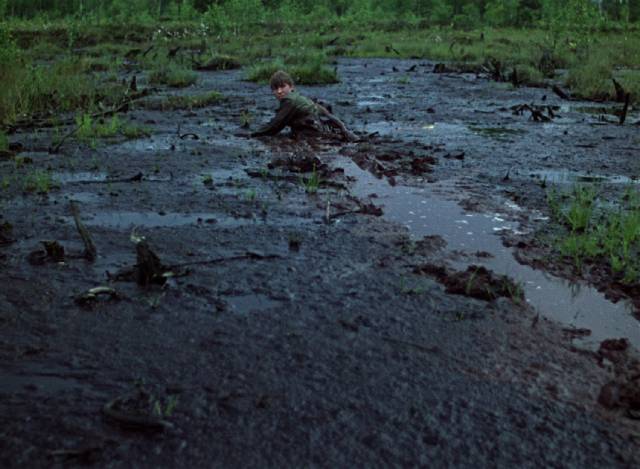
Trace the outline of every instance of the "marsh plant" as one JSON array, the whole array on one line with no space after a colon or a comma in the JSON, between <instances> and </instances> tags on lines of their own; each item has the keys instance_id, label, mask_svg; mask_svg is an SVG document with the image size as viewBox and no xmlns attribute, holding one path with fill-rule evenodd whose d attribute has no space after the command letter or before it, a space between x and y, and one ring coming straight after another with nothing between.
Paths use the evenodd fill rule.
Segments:
<instances>
[{"instance_id":1,"label":"marsh plant","mask_svg":"<svg viewBox=\"0 0 640 469\"><path fill-rule=\"evenodd\" d=\"M7 136L1 129L0 132L0 151L7 151L9 148L9 141Z\"/></svg>"},{"instance_id":2,"label":"marsh plant","mask_svg":"<svg viewBox=\"0 0 640 469\"><path fill-rule=\"evenodd\" d=\"M576 267L581 269L585 263L603 261L610 267L613 273L619 275L624 283L634 283L639 280L640 268L640 197L635 189L628 189L619 200L609 201L607 206L599 199L597 187L580 185L573 188L570 192L560 193L554 189L548 191L548 202L553 219L559 223L559 234L556 239L556 245L559 253L572 259Z\"/></svg>"},{"instance_id":3,"label":"marsh plant","mask_svg":"<svg viewBox=\"0 0 640 469\"><path fill-rule=\"evenodd\" d=\"M48 171L38 169L26 175L23 181L23 189L27 192L33 192L42 194L46 194L56 187L58 187L58 184Z\"/></svg>"},{"instance_id":4,"label":"marsh plant","mask_svg":"<svg viewBox=\"0 0 640 469\"><path fill-rule=\"evenodd\" d=\"M304 186L305 190L308 194L313 194L317 193L320 185L320 178L315 165L314 163L313 168L310 176L306 179L301 179Z\"/></svg>"},{"instance_id":5,"label":"marsh plant","mask_svg":"<svg viewBox=\"0 0 640 469\"><path fill-rule=\"evenodd\" d=\"M88 144L93 147L96 147L97 139L114 137L118 135L121 135L129 139L133 139L150 135L150 130L144 127L135 126L123 122L117 114L106 120L95 120L89 113L84 113L76 116L75 120L77 129L75 133L76 138L80 141Z\"/></svg>"}]
</instances>

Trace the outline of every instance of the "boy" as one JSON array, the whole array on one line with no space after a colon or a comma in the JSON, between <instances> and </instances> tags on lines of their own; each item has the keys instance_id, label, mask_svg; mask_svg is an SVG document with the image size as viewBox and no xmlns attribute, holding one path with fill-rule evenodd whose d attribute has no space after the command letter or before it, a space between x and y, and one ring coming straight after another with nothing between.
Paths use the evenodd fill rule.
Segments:
<instances>
[{"instance_id":1,"label":"boy","mask_svg":"<svg viewBox=\"0 0 640 469\"><path fill-rule=\"evenodd\" d=\"M337 130L344 140L354 140L358 138L346 128L344 124L323 106L310 100L296 92L294 82L290 75L283 71L276 71L270 79L270 86L274 95L280 102L280 106L274 118L267 124L255 132L251 133L251 136L258 136L275 135L288 125L294 135L303 134L320 135L333 133Z\"/></svg>"}]
</instances>

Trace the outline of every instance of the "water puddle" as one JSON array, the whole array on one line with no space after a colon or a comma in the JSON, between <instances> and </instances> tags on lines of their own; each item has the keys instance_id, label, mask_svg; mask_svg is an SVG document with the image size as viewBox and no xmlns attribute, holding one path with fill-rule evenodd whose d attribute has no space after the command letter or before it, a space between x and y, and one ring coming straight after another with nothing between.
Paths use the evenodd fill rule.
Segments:
<instances>
[{"instance_id":1,"label":"water puddle","mask_svg":"<svg viewBox=\"0 0 640 469\"><path fill-rule=\"evenodd\" d=\"M388 99L381 95L371 95L369 96L365 96L361 99L356 102L356 105L362 107L367 107L386 106L390 105Z\"/></svg>"},{"instance_id":2,"label":"water puddle","mask_svg":"<svg viewBox=\"0 0 640 469\"><path fill-rule=\"evenodd\" d=\"M470 137L477 137L477 134L471 131L468 125L448 122L417 122L409 124L403 124L392 121L379 121L366 124L364 128L366 132L372 133L376 132L381 135L390 135L397 136L398 132L402 132L404 137L411 138L439 137L442 138L446 137L448 142L453 142L464 141Z\"/></svg>"},{"instance_id":3,"label":"water puddle","mask_svg":"<svg viewBox=\"0 0 640 469\"><path fill-rule=\"evenodd\" d=\"M487 127L469 126L469 130L479 135L490 138L500 141L507 141L511 140L510 137L514 137L520 135L526 134L527 132L521 129L515 129L503 127Z\"/></svg>"},{"instance_id":4,"label":"water puddle","mask_svg":"<svg viewBox=\"0 0 640 469\"><path fill-rule=\"evenodd\" d=\"M551 183L563 184L580 183L595 183L618 184L636 184L640 183L640 179L620 175L606 176L602 175L582 173L563 170L537 170L526 173L528 177Z\"/></svg>"},{"instance_id":5,"label":"water puddle","mask_svg":"<svg viewBox=\"0 0 640 469\"><path fill-rule=\"evenodd\" d=\"M110 149L116 149L132 153L169 150L175 145L177 140L179 142L175 134L169 135L159 135L155 134L151 136L137 139L132 139L110 146Z\"/></svg>"},{"instance_id":6,"label":"water puddle","mask_svg":"<svg viewBox=\"0 0 640 469\"><path fill-rule=\"evenodd\" d=\"M173 227L196 224L230 226L237 226L244 224L252 223L254 219L238 219L224 215L209 213L179 213L171 212L162 214L154 212L119 211L117 212L102 212L84 220L85 224L89 226L99 226L120 229L125 229L139 227L151 228L162 227ZM66 223L73 223L73 217L65 217Z\"/></svg>"},{"instance_id":7,"label":"water puddle","mask_svg":"<svg viewBox=\"0 0 640 469\"><path fill-rule=\"evenodd\" d=\"M257 213L246 216L233 217L227 214L202 212L192 213L162 212L115 211L113 212L102 212L94 214L87 214L84 223L88 226L96 226L122 230L138 228L178 227L190 225L213 226L219 228L236 228L247 225L276 223L280 226L298 226L316 221L312 218L304 219L297 217L280 218L276 221L271 217L262 217ZM73 217L62 217L67 224L74 224Z\"/></svg>"},{"instance_id":8,"label":"water puddle","mask_svg":"<svg viewBox=\"0 0 640 469\"><path fill-rule=\"evenodd\" d=\"M589 348L596 348L600 341L609 338L627 337L635 347L640 348L640 322L631 315L632 307L624 302L612 303L595 289L585 285L573 284L517 262L511 249L504 246L496 234L503 230L516 230L516 225L505 221L501 213L466 213L455 200L449 200L453 195L446 197L436 191L436 187L446 190L447 186L432 185L429 189L398 186L393 187L362 170L349 160L341 163L347 175L355 177L356 181L352 191L357 197L366 197L373 193L378 194L375 203L383 206L385 218L406 226L414 239L437 234L447 241L449 250L459 250L471 255L479 251L490 253L493 257L479 259L476 263L483 265L497 273L507 275L522 284L526 301L543 315L577 329L588 329L592 331L591 336L575 339L577 344ZM518 208L505 205L505 213ZM460 193L450 184L448 188L452 193ZM466 263L454 266L461 270L466 268Z\"/></svg>"},{"instance_id":9,"label":"water puddle","mask_svg":"<svg viewBox=\"0 0 640 469\"><path fill-rule=\"evenodd\" d=\"M100 194L91 192L72 192L70 193L62 194L58 196L51 197L52 200L59 202L67 202L71 200L84 203L95 203L100 201L104 197Z\"/></svg>"},{"instance_id":10,"label":"water puddle","mask_svg":"<svg viewBox=\"0 0 640 469\"><path fill-rule=\"evenodd\" d=\"M263 311L279 305L278 301L274 300L263 294L249 294L247 295L242 295L226 297L223 299L233 307L234 311L243 314L248 314Z\"/></svg>"},{"instance_id":11,"label":"water puddle","mask_svg":"<svg viewBox=\"0 0 640 469\"><path fill-rule=\"evenodd\" d=\"M107 180L107 174L103 172L93 172L82 171L78 172L64 172L56 173L52 176L56 181L63 184L68 183L76 183L81 181L102 182Z\"/></svg>"},{"instance_id":12,"label":"water puddle","mask_svg":"<svg viewBox=\"0 0 640 469\"><path fill-rule=\"evenodd\" d=\"M593 106L569 106L568 108L576 112L599 115L601 114L616 115L620 112L621 107L615 107Z\"/></svg>"}]
</instances>

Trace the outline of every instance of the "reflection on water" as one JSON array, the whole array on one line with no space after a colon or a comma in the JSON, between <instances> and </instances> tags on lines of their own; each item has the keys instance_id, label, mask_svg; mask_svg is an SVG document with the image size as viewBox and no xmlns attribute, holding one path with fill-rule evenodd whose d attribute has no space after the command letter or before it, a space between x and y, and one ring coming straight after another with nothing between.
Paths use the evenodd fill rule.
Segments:
<instances>
[{"instance_id":1,"label":"reflection on water","mask_svg":"<svg viewBox=\"0 0 640 469\"><path fill-rule=\"evenodd\" d=\"M596 290L586 285L570 284L566 281L519 263L514 259L512 250L504 246L496 234L503 230L516 230L516 225L508 222L498 213L465 213L456 201L448 199L434 191L434 184L428 189L388 185L384 180L378 180L369 173L360 169L350 161L341 161L346 174L357 178L352 192L359 197L365 197L373 193L377 194L376 203L383 206L385 218L406 226L415 239L437 234L447 241L449 249L462 251L471 254L481 251L490 253L493 257L483 258L477 261L497 273L507 275L522 284L526 300L543 315L576 328L586 328L592 331L591 336L579 340L582 345L595 347L603 339L615 337L627 337L636 347L640 348L640 323L630 313L632 308L627 302L612 303ZM464 269L467 265L459 264L455 268Z\"/></svg>"},{"instance_id":2,"label":"reflection on water","mask_svg":"<svg viewBox=\"0 0 640 469\"><path fill-rule=\"evenodd\" d=\"M608 176L593 174L589 174L564 170L537 170L526 173L528 177L551 183L563 184L580 183L596 183L619 184L635 184L640 183L640 179L619 175Z\"/></svg>"}]
</instances>

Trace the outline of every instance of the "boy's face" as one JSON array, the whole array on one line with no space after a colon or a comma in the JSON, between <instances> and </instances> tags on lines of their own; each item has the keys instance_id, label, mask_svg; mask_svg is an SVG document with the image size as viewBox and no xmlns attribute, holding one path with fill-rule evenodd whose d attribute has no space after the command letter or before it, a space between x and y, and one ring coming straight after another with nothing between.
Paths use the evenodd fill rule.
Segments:
<instances>
[{"instance_id":1,"label":"boy's face","mask_svg":"<svg viewBox=\"0 0 640 469\"><path fill-rule=\"evenodd\" d=\"M273 93L275 97L279 100L281 100L287 97L289 93L290 93L294 90L294 86L289 84L283 84L276 87L272 88Z\"/></svg>"}]
</instances>

